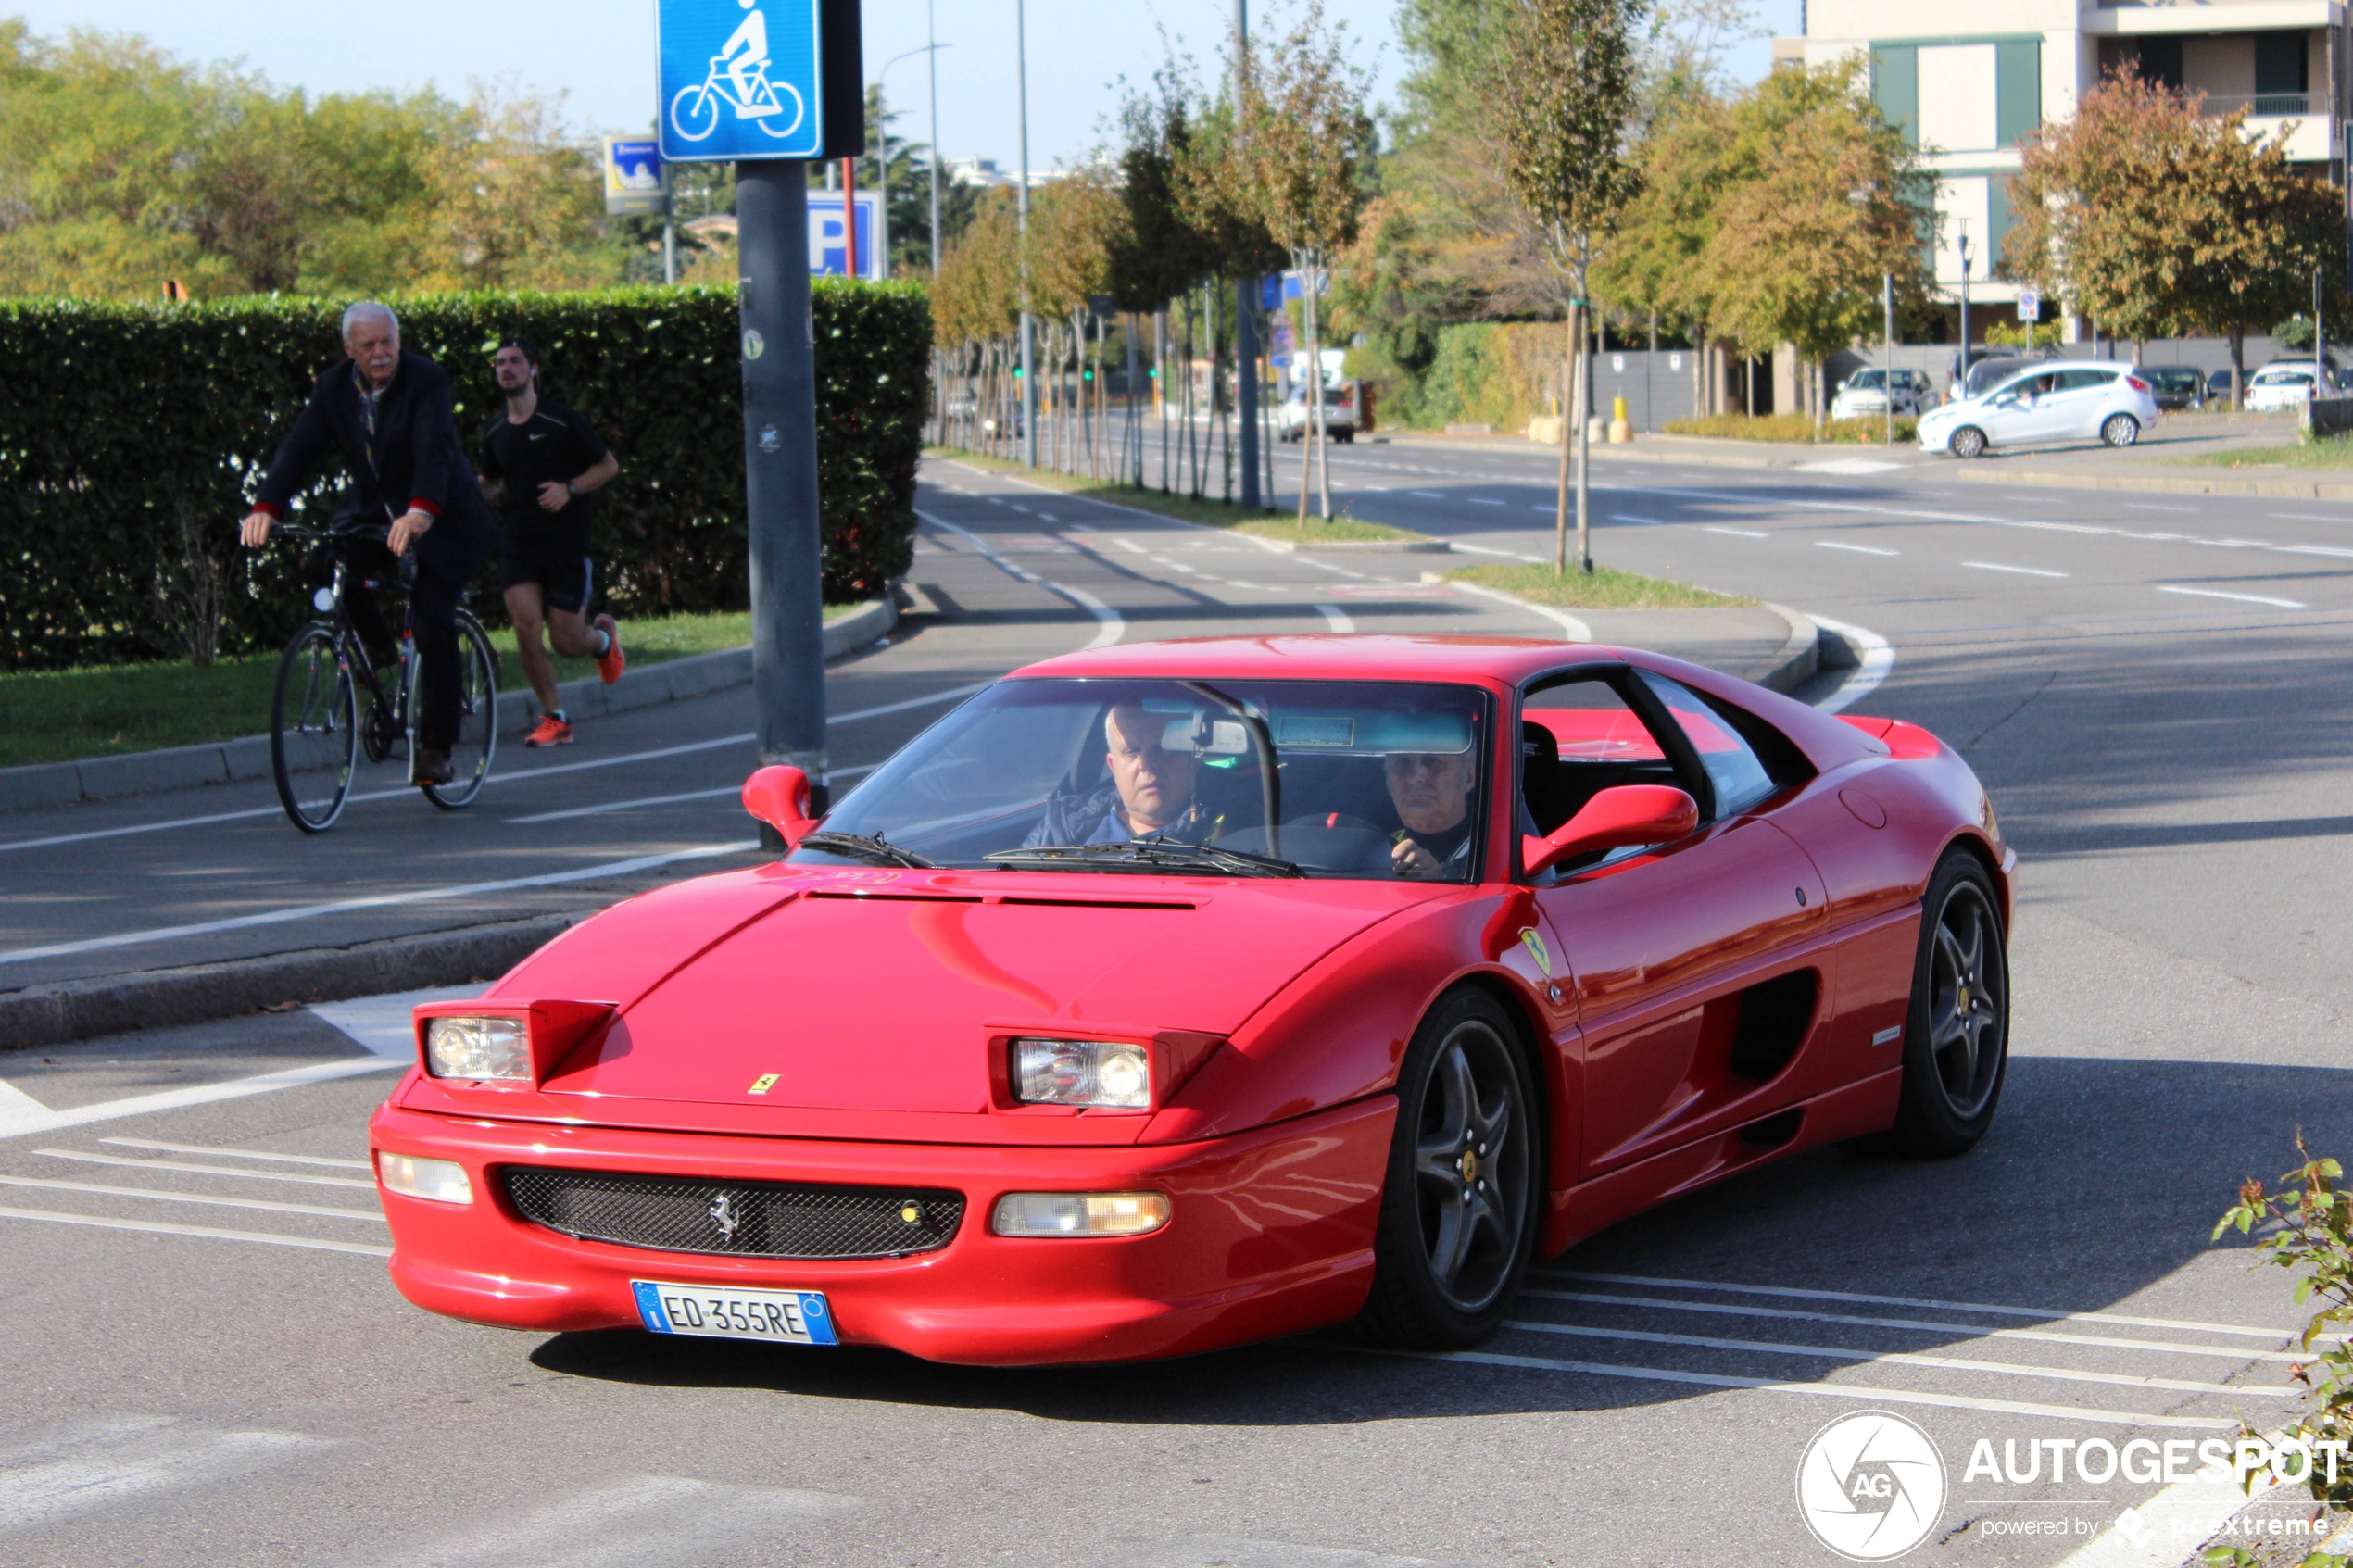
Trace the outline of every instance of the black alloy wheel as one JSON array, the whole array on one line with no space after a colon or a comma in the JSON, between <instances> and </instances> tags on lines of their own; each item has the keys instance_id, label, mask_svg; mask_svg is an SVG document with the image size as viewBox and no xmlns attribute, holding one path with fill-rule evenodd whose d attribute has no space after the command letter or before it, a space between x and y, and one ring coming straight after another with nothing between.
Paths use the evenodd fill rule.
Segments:
<instances>
[{"instance_id":1,"label":"black alloy wheel","mask_svg":"<svg viewBox=\"0 0 2353 1568\"><path fill-rule=\"evenodd\" d=\"M1398 1077L1398 1110L1377 1235L1375 1282L1355 1327L1362 1336L1378 1343L1419 1349L1453 1349L1478 1343L1497 1328L1531 1256L1542 1217L1543 1163L1535 1081L1516 1027L1499 1004L1482 992L1466 989L1446 997L1421 1023Z\"/></svg>"},{"instance_id":2,"label":"black alloy wheel","mask_svg":"<svg viewBox=\"0 0 2353 1568\"><path fill-rule=\"evenodd\" d=\"M1897 1122L1889 1132L1857 1141L1862 1150L1907 1158L1946 1158L1969 1151L1992 1125L2006 1074L2010 1002L2006 947L1991 876L1973 854L1958 848L1949 851L1931 880L1926 897L1911 999L1903 1043L1903 1079Z\"/></svg>"},{"instance_id":3,"label":"black alloy wheel","mask_svg":"<svg viewBox=\"0 0 2353 1568\"><path fill-rule=\"evenodd\" d=\"M1947 445L1952 456L1966 459L1982 457L1987 449L1987 440L1982 432L1972 426L1962 426L1953 432Z\"/></svg>"}]
</instances>

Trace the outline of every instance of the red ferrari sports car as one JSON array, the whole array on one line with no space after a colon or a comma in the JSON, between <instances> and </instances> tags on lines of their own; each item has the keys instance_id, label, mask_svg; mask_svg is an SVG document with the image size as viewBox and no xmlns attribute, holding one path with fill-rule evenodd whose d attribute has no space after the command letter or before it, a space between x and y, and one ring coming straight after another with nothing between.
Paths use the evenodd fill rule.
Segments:
<instances>
[{"instance_id":1,"label":"red ferrari sports car","mask_svg":"<svg viewBox=\"0 0 2353 1568\"><path fill-rule=\"evenodd\" d=\"M1335 1324L1391 1346L1465 1347L1495 1329L1528 1264L1667 1198L1825 1142L1927 1158L1969 1150L1993 1120L2006 1069L2012 855L1970 768L1927 731L1896 721L1835 718L1731 678L1642 651L1518 639L1350 635L1184 640L1083 652L1023 669L945 716L816 822L798 771L761 770L745 800L791 847L778 862L665 887L607 910L550 943L476 999L418 1009L419 1058L371 1124L398 1288L422 1308L481 1323L547 1331L625 1327L818 1345L876 1344L950 1362L1077 1362L1167 1356Z\"/></svg>"}]
</instances>

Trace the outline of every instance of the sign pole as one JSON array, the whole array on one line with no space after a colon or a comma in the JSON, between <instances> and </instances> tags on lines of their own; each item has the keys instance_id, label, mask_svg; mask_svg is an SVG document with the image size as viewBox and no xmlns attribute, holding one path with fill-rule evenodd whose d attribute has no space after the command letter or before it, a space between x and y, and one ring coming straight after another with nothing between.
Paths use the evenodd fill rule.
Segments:
<instances>
[{"instance_id":1,"label":"sign pole","mask_svg":"<svg viewBox=\"0 0 2353 1568\"><path fill-rule=\"evenodd\" d=\"M1257 277L1248 277L1235 281L1236 354L1240 481L1239 505L1248 511L1261 508L1258 408L1260 398L1256 319L1260 285ZM1235 0L1234 19L1236 44L1236 103L1240 104L1243 78L1248 69L1248 0Z\"/></svg>"},{"instance_id":2,"label":"sign pole","mask_svg":"<svg viewBox=\"0 0 2353 1568\"><path fill-rule=\"evenodd\" d=\"M855 282L861 277L858 241L855 227L856 195L854 158L846 157L840 159L845 239L845 279Z\"/></svg>"},{"instance_id":3,"label":"sign pole","mask_svg":"<svg viewBox=\"0 0 2353 1568\"><path fill-rule=\"evenodd\" d=\"M737 163L744 441L758 757L761 765L786 764L802 769L812 780L812 812L822 816L828 804L818 473L814 420L813 331L811 311L806 165L799 160L761 160Z\"/></svg>"}]
</instances>

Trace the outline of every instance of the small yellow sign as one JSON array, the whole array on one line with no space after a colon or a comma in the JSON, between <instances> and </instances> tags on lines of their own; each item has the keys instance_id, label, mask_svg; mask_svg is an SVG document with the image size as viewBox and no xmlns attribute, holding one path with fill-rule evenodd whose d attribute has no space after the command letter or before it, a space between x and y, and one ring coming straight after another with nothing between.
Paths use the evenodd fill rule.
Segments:
<instances>
[{"instance_id":1,"label":"small yellow sign","mask_svg":"<svg viewBox=\"0 0 2353 1568\"><path fill-rule=\"evenodd\" d=\"M1519 939L1528 950L1541 973L1548 979L1553 976L1553 968L1547 947L1538 931L1531 926L1518 932Z\"/></svg>"},{"instance_id":2,"label":"small yellow sign","mask_svg":"<svg viewBox=\"0 0 2353 1568\"><path fill-rule=\"evenodd\" d=\"M761 1074L752 1082L747 1092L751 1095L764 1095L778 1082L781 1074L771 1073Z\"/></svg>"}]
</instances>

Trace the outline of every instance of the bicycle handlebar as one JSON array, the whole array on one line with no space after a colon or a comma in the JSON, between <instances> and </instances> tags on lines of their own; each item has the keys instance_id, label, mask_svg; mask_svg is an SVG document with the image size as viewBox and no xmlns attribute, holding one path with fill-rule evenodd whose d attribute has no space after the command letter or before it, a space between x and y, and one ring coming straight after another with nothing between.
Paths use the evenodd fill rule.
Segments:
<instances>
[{"instance_id":1,"label":"bicycle handlebar","mask_svg":"<svg viewBox=\"0 0 2353 1568\"><path fill-rule=\"evenodd\" d=\"M315 542L333 542L359 539L388 540L389 525L381 528L314 529L290 523L277 522L272 524L272 532L296 540Z\"/></svg>"}]
</instances>

